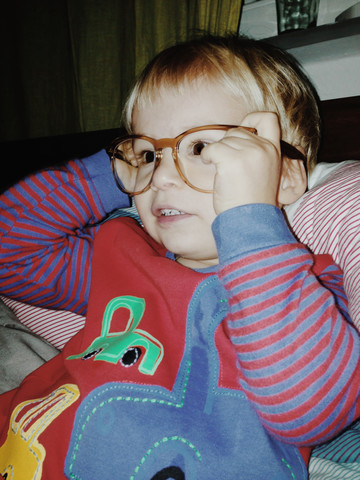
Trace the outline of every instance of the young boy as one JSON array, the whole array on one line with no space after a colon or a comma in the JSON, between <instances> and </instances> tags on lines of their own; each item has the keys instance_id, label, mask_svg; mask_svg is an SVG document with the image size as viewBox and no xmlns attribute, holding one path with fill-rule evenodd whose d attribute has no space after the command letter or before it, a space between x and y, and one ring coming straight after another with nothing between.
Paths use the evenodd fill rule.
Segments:
<instances>
[{"instance_id":1,"label":"young boy","mask_svg":"<svg viewBox=\"0 0 360 480\"><path fill-rule=\"evenodd\" d=\"M66 345L62 353L26 378L20 388L0 396L0 472L4 478L201 479L307 479L308 447L329 439L351 423L359 414L359 336L348 320L341 273L326 255L315 258L291 235L280 208L295 201L307 188L302 153L313 163L318 145L318 115L312 87L296 65L275 48L247 39L206 37L164 51L148 66L134 88L125 110L130 137L118 141L110 153L115 176L123 194L117 191L106 152L31 177L2 196L3 213L1 249L2 293L40 305L67 309L87 315L86 327ZM118 218L100 225L103 218L118 208L128 205L128 194L133 194L142 225L131 219Z\"/></svg>"}]
</instances>

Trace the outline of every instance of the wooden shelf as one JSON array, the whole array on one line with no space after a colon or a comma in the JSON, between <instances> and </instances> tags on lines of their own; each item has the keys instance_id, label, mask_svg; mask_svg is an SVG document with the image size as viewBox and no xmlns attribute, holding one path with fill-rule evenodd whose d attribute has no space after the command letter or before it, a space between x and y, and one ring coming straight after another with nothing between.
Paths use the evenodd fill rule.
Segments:
<instances>
[{"instance_id":1,"label":"wooden shelf","mask_svg":"<svg viewBox=\"0 0 360 480\"><path fill-rule=\"evenodd\" d=\"M289 32L276 36L263 39L267 42L285 49L291 49L314 44L326 41L333 40L360 34L360 17L339 22L298 31ZM360 44L359 46L359 52L360 50Z\"/></svg>"}]
</instances>

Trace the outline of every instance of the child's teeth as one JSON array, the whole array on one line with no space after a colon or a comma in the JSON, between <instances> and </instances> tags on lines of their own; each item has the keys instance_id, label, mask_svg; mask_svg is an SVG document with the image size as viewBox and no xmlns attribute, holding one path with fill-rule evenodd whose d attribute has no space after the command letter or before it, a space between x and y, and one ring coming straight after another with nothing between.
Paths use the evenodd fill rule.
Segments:
<instances>
[{"instance_id":1,"label":"child's teeth","mask_svg":"<svg viewBox=\"0 0 360 480\"><path fill-rule=\"evenodd\" d=\"M162 209L161 211L162 215L167 216L176 215L180 215L184 213L174 209Z\"/></svg>"}]
</instances>

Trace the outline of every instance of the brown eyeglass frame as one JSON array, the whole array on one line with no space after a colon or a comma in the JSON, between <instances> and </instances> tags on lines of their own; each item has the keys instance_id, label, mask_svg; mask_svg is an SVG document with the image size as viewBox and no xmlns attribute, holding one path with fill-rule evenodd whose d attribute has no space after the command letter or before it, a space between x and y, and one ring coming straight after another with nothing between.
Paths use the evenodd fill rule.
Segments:
<instances>
[{"instance_id":1,"label":"brown eyeglass frame","mask_svg":"<svg viewBox=\"0 0 360 480\"><path fill-rule=\"evenodd\" d=\"M214 190L206 190L195 186L187 179L181 170L178 161L178 156L179 144L186 135L199 131L208 130L221 130L226 131L233 128L242 128L254 134L257 134L257 129L250 127L246 127L235 125L230 125L217 124L213 125L207 125L199 127L195 127L187 130L174 138L167 138L155 139L142 135L130 135L116 138L111 142L110 146L106 149L111 161L111 166L115 180L119 189L130 196L134 196L146 192L150 188L153 176L163 157L162 150L165 148L171 148L175 166L181 178L190 188L203 193L212 193ZM155 165L149 183L141 190L133 192L126 190L117 174L115 166L115 161L118 157L116 156L118 144L131 139L143 139L148 141L154 146L155 156ZM281 154L292 160L300 160L304 162L306 169L306 158L302 152L287 142L280 140ZM123 159L120 160L132 166L130 163Z\"/></svg>"}]
</instances>

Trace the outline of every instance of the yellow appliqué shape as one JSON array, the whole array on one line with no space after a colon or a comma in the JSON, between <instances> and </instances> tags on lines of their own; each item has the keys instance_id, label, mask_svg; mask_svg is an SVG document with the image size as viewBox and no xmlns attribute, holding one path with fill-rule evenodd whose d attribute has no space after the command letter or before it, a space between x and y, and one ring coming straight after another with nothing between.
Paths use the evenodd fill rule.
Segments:
<instances>
[{"instance_id":1,"label":"yellow appliqu\u00e9 shape","mask_svg":"<svg viewBox=\"0 0 360 480\"><path fill-rule=\"evenodd\" d=\"M0 472L5 479L10 480L37 480L41 479L43 463L46 455L45 447L39 443L38 438L43 431L65 410L79 398L79 390L77 386L72 384L65 384L57 389L47 396L42 398L29 400L18 405L13 412L10 421L9 429L6 441L0 448Z\"/></svg>"}]
</instances>

